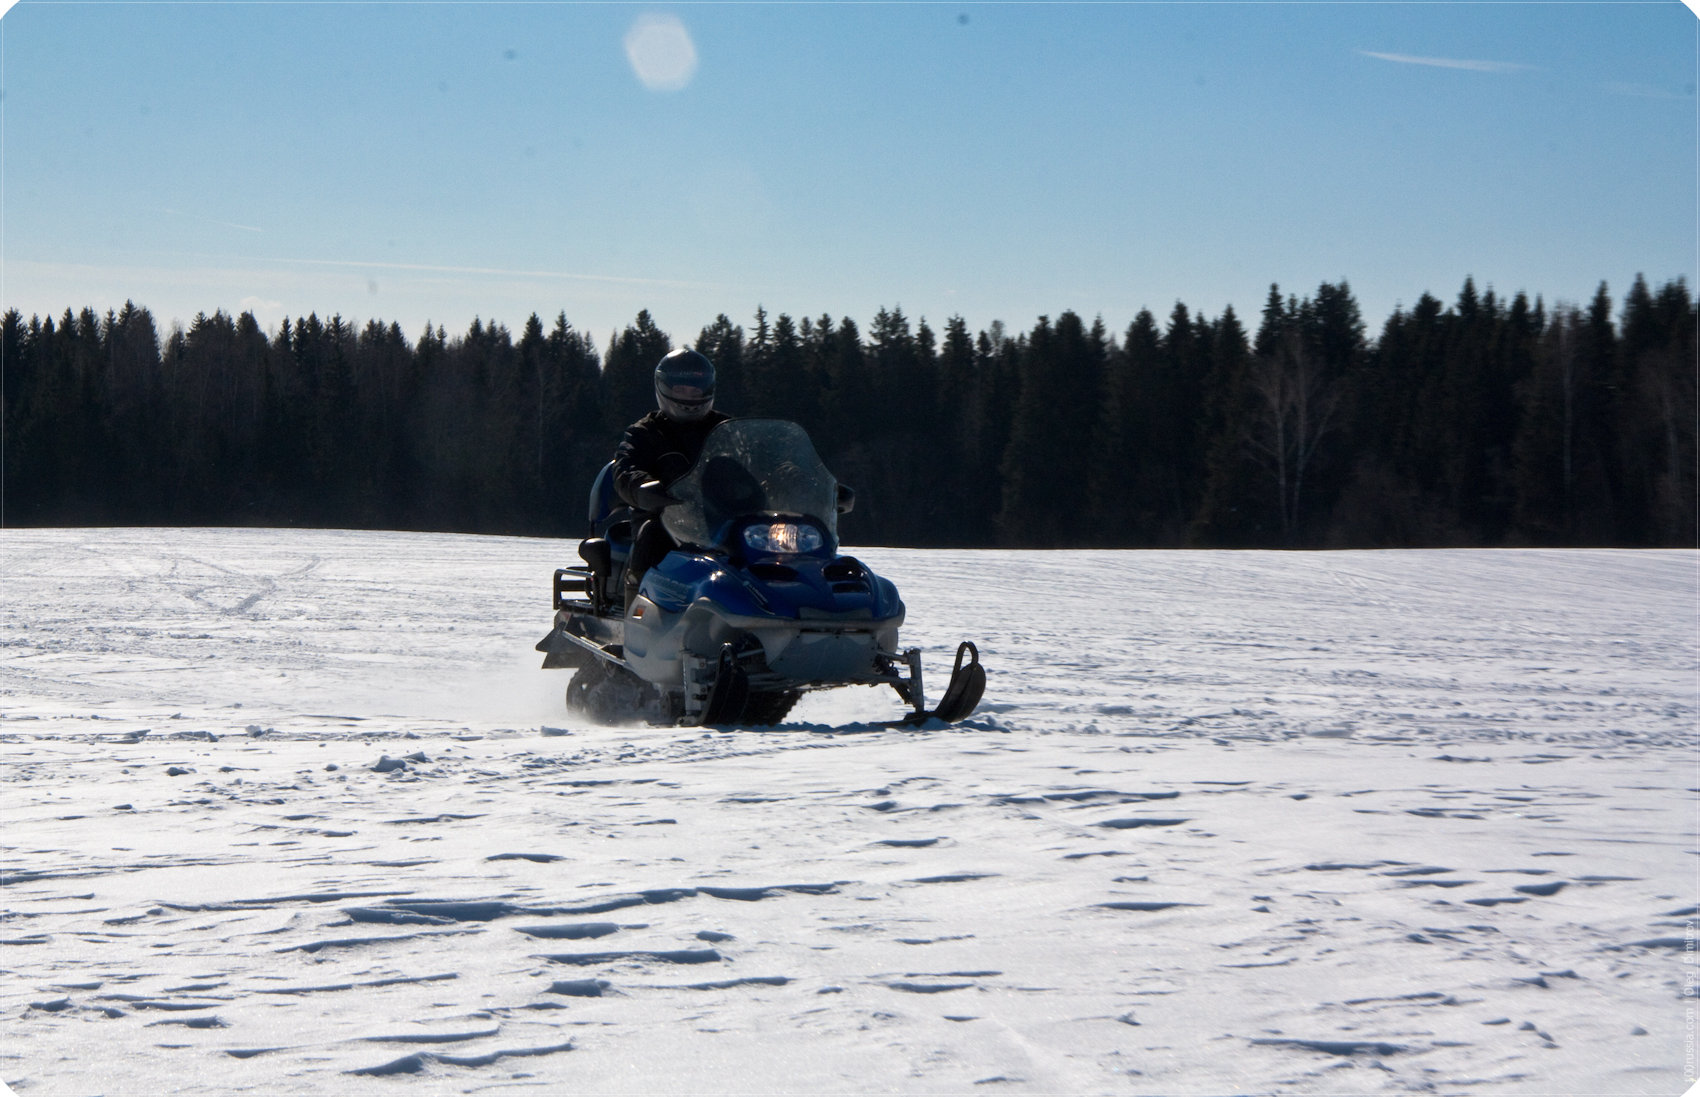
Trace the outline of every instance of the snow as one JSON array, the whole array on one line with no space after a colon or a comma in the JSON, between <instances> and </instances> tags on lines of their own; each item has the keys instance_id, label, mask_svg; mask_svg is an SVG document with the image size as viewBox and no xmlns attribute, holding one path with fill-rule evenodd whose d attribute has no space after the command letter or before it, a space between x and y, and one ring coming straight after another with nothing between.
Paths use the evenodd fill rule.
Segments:
<instances>
[{"instance_id":1,"label":"snow","mask_svg":"<svg viewBox=\"0 0 1700 1097\"><path fill-rule=\"evenodd\" d=\"M19 1094L508 1092L681 1093L1681 1093L1696 1074L1698 556L1691 552L1494 551L1349 553L857 551L902 590L936 701L956 640L975 639L990 676L985 704L962 726L878 730L903 707L889 690L809 696L779 730L585 727L560 703L568 672L538 670L553 568L574 560L570 541L334 531L159 529L1 531L0 1077Z\"/></svg>"}]
</instances>

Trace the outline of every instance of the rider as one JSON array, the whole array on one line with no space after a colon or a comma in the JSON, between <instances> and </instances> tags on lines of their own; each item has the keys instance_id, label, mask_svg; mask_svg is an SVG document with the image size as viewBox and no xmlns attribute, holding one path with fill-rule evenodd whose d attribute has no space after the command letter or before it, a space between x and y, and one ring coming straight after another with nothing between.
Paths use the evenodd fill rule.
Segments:
<instances>
[{"instance_id":1,"label":"rider","mask_svg":"<svg viewBox=\"0 0 1700 1097\"><path fill-rule=\"evenodd\" d=\"M713 409L716 371L711 360L694 350L681 348L664 355L653 373L658 408L627 428L615 456L613 475L616 491L637 512L632 520L636 533L625 574L625 607L629 609L644 573L676 546L659 519L661 510L675 501L665 487L689 470L699 455L709 431L730 417Z\"/></svg>"}]
</instances>

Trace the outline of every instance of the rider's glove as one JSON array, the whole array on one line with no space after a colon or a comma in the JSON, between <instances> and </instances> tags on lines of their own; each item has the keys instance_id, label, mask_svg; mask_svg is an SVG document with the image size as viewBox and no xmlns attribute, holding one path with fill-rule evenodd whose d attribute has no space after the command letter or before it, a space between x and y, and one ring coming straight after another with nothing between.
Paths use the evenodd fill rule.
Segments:
<instances>
[{"instance_id":1,"label":"rider's glove","mask_svg":"<svg viewBox=\"0 0 1700 1097\"><path fill-rule=\"evenodd\" d=\"M658 512L679 501L665 489L659 480L650 480L642 483L633 489L634 501L641 510L652 512Z\"/></svg>"}]
</instances>

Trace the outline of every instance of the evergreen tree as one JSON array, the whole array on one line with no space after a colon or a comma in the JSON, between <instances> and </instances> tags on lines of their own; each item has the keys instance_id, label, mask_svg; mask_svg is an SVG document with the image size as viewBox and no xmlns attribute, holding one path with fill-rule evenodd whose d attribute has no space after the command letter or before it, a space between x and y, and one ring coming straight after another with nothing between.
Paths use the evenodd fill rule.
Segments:
<instances>
[{"instance_id":1,"label":"evergreen tree","mask_svg":"<svg viewBox=\"0 0 1700 1097\"><path fill-rule=\"evenodd\" d=\"M654 371L659 362L673 348L669 336L656 327L646 308L639 312L633 324L627 326L611 343L603 364L603 400L611 418L607 423L608 434L616 440L625 427L655 408Z\"/></svg>"},{"instance_id":2,"label":"evergreen tree","mask_svg":"<svg viewBox=\"0 0 1700 1097\"><path fill-rule=\"evenodd\" d=\"M693 348L708 357L716 368L716 405L723 409L736 409L732 414L747 414L748 399L746 392L744 357L744 330L733 324L725 313L720 313L712 324L702 329Z\"/></svg>"},{"instance_id":3,"label":"evergreen tree","mask_svg":"<svg viewBox=\"0 0 1700 1097\"><path fill-rule=\"evenodd\" d=\"M804 422L829 466L859 491L847 537L894 544L1202 545L1695 544L1700 532L1696 503L1696 304L1681 279L1656 288L1639 276L1615 312L1605 285L1580 307L1465 285L1450 307L1424 292L1410 309L1396 308L1372 343L1347 283L1325 283L1304 299L1270 288L1256 335L1249 337L1231 307L1213 322L1178 302L1164 325L1143 309L1118 341L1070 311L1018 333L995 321L975 337L958 315L937 331L894 308L877 310L865 341L854 319L757 314L752 338L721 314L696 340L719 367L721 407L736 414L777 414ZM7 522L299 522L494 532L581 533L587 488L625 425L653 407L650 375L671 344L647 312L609 339L607 359L560 314L551 331L533 314L516 341L503 324L476 319L460 337L430 324L412 346L395 323L288 318L268 337L252 314L205 313L162 336L149 312L130 301L119 312L0 317L0 514Z\"/></svg>"},{"instance_id":4,"label":"evergreen tree","mask_svg":"<svg viewBox=\"0 0 1700 1097\"><path fill-rule=\"evenodd\" d=\"M1238 547L1277 544L1274 526L1266 518L1266 502L1260 489L1261 476L1246 437L1257 415L1257 395L1252 386L1253 359L1250 342L1233 309L1228 306L1213 328L1211 377L1201 438L1204 456L1204 489L1199 511L1189 535L1189 543Z\"/></svg>"},{"instance_id":5,"label":"evergreen tree","mask_svg":"<svg viewBox=\"0 0 1700 1097\"><path fill-rule=\"evenodd\" d=\"M991 437L990 381L964 319L956 314L946 322L945 335L937 357L939 423L937 451L932 462L934 490L940 495L942 526L934 532L940 543L955 546L989 544L995 532L991 522L998 505L997 455L1000 451Z\"/></svg>"},{"instance_id":6,"label":"evergreen tree","mask_svg":"<svg viewBox=\"0 0 1700 1097\"><path fill-rule=\"evenodd\" d=\"M1577 542L1581 475L1596 463L1580 451L1585 444L1577 429L1581 402L1586 398L1580 347L1583 340L1583 318L1575 307L1559 305L1537 346L1534 367L1520 388L1519 401L1522 412L1514 448L1516 494L1513 517L1522 537L1536 544L1572 544Z\"/></svg>"},{"instance_id":7,"label":"evergreen tree","mask_svg":"<svg viewBox=\"0 0 1700 1097\"><path fill-rule=\"evenodd\" d=\"M1176 302L1166 329L1151 343L1156 321L1147 314L1136 319L1124 350L1128 377L1123 381L1137 408L1133 428L1139 435L1129 483L1129 511L1133 544L1177 546L1186 542L1187 529L1197 511L1203 490L1203 458L1198 446L1204 411L1204 383L1210 352L1185 303Z\"/></svg>"},{"instance_id":8,"label":"evergreen tree","mask_svg":"<svg viewBox=\"0 0 1700 1097\"><path fill-rule=\"evenodd\" d=\"M405 436L406 416L418 397L417 357L398 324L370 320L360 332L353 349L352 374L357 403L352 412L353 431L362 441L366 459L359 474L357 510L372 522L391 524L405 523L418 495L417 469L412 460L413 450Z\"/></svg>"},{"instance_id":9,"label":"evergreen tree","mask_svg":"<svg viewBox=\"0 0 1700 1097\"><path fill-rule=\"evenodd\" d=\"M516 403L518 412L525 418L526 456L526 493L528 497L525 512L528 527L541 516L540 497L544 491L546 459L550 441L549 428L555 405L559 400L559 385L538 314L533 312L528 318L517 347L518 359Z\"/></svg>"},{"instance_id":10,"label":"evergreen tree","mask_svg":"<svg viewBox=\"0 0 1700 1097\"><path fill-rule=\"evenodd\" d=\"M775 319L765 371L764 391L756 395L756 402L774 416L807 424L819 418L817 402L820 388L810 370L810 361L799 330L789 315L782 313Z\"/></svg>"},{"instance_id":11,"label":"evergreen tree","mask_svg":"<svg viewBox=\"0 0 1700 1097\"><path fill-rule=\"evenodd\" d=\"M1616 461L1621 471L1620 537L1625 543L1639 545L1696 544L1696 432L1700 414L1696 401L1696 310L1682 279L1666 285L1656 297L1639 275L1623 306L1620 345L1620 395Z\"/></svg>"},{"instance_id":12,"label":"evergreen tree","mask_svg":"<svg viewBox=\"0 0 1700 1097\"><path fill-rule=\"evenodd\" d=\"M1613 308L1607 284L1602 281L1583 315L1580 345L1584 386L1577 424L1582 442L1582 452L1590 458L1590 466L1583 471L1582 492L1577 504L1578 538L1584 544L1622 544L1620 504L1624 491L1617 439L1624 385L1617 330L1612 318Z\"/></svg>"},{"instance_id":13,"label":"evergreen tree","mask_svg":"<svg viewBox=\"0 0 1700 1097\"><path fill-rule=\"evenodd\" d=\"M820 365L823 389L831 398L823 405L821 425L813 431L817 445L831 468L838 471L835 459L847 449L860 441L858 434L865 431L866 415L871 405L864 366L864 350L858 325L848 316L841 318L836 329L830 337L818 334L822 359ZM866 517L866 503L858 503L856 522L863 523Z\"/></svg>"},{"instance_id":14,"label":"evergreen tree","mask_svg":"<svg viewBox=\"0 0 1700 1097\"><path fill-rule=\"evenodd\" d=\"M19 432L24 422L23 412L29 406L23 399L23 392L32 386L33 364L25 352L25 329L21 314L15 309L8 309L0 319L0 526L16 523L19 512L31 510L30 489L39 478L39 471L26 480L23 474L31 469L34 456L23 443L25 436Z\"/></svg>"},{"instance_id":15,"label":"evergreen tree","mask_svg":"<svg viewBox=\"0 0 1700 1097\"><path fill-rule=\"evenodd\" d=\"M583 534L586 530L586 500L596 473L612 454L602 425L604 420L599 398L600 361L591 339L573 328L562 311L548 337L546 360L548 383L545 387L545 454L543 466L543 514L535 531L550 534Z\"/></svg>"},{"instance_id":16,"label":"evergreen tree","mask_svg":"<svg viewBox=\"0 0 1700 1097\"><path fill-rule=\"evenodd\" d=\"M58 323L33 318L27 330L18 333L26 378L13 428L19 434L12 453L22 467L12 475L11 504L27 521L76 524L100 520L101 482L94 452L101 446L101 368L104 351L99 323L89 324L94 314L86 309L80 317L67 307Z\"/></svg>"},{"instance_id":17,"label":"evergreen tree","mask_svg":"<svg viewBox=\"0 0 1700 1097\"><path fill-rule=\"evenodd\" d=\"M1004 497L997 524L1004 543L1045 547L1079 543L1095 522L1089 506L1089 470L1093 454L1090 412L1103 385L1106 346L1094 342L1077 314L1066 310L1052 327L1048 317L1041 316L1029 337L1021 372L1021 386L1008 445L1003 461Z\"/></svg>"},{"instance_id":18,"label":"evergreen tree","mask_svg":"<svg viewBox=\"0 0 1700 1097\"><path fill-rule=\"evenodd\" d=\"M838 443L838 437L834 430L838 414L838 394L835 390L835 365L838 359L840 335L834 320L829 314L824 313L812 320L805 318L801 326L806 382L809 394L808 419L803 423L823 451Z\"/></svg>"}]
</instances>

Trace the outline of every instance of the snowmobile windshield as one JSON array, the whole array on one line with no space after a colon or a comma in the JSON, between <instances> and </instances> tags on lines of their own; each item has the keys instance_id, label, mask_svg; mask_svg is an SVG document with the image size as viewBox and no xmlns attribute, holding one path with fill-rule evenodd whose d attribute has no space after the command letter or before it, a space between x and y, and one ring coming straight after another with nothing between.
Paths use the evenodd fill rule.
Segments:
<instances>
[{"instance_id":1,"label":"snowmobile windshield","mask_svg":"<svg viewBox=\"0 0 1700 1097\"><path fill-rule=\"evenodd\" d=\"M836 544L837 484L815 450L806 432L796 423L775 419L752 418L728 420L711 430L695 465L667 488L680 502L664 509L662 518L665 528L678 543L712 547L726 534L729 521L764 514L805 516L819 523Z\"/></svg>"}]
</instances>

